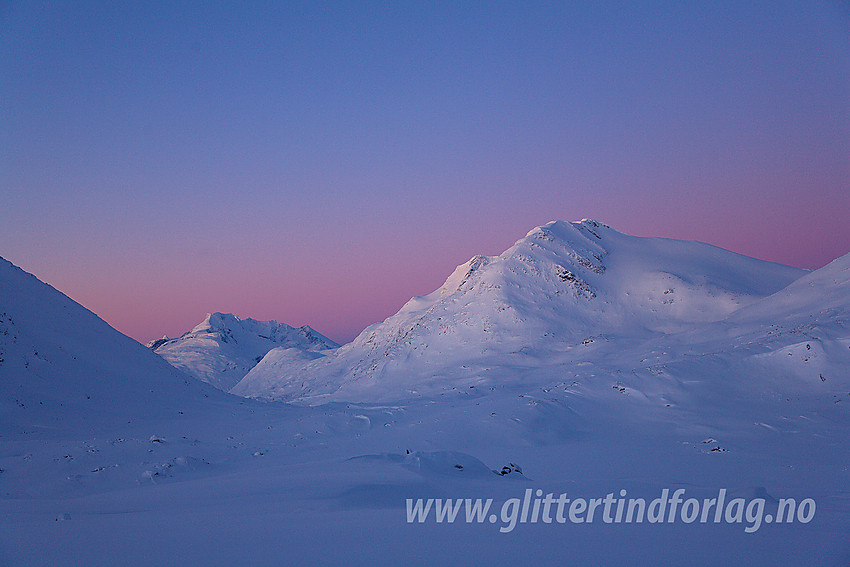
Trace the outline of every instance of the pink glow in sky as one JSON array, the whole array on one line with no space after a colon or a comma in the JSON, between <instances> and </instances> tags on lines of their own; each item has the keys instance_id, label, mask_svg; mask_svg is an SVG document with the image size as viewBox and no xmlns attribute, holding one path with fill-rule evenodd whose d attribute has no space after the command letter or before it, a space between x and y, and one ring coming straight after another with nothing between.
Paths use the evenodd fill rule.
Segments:
<instances>
[{"instance_id":1,"label":"pink glow in sky","mask_svg":"<svg viewBox=\"0 0 850 567\"><path fill-rule=\"evenodd\" d=\"M523 6L508 3L476 4L315 6L275 2L210 6L204 3L132 4L85 2L49 7L14 1L0 8L0 71L5 109L0 119L0 255L42 278L139 341L185 332L213 310L313 327L341 343L396 311L407 299L436 289L456 266L475 254L499 254L533 227L554 219L596 218L630 234L700 240L755 257L813 269L850 251L850 9L842 2L634 4L575 3Z\"/></svg>"}]
</instances>

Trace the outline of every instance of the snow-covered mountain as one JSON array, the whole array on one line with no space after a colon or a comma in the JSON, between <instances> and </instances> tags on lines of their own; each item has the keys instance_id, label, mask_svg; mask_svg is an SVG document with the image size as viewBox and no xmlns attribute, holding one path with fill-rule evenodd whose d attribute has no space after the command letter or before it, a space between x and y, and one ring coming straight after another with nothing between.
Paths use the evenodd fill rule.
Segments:
<instances>
[{"instance_id":1,"label":"snow-covered mountain","mask_svg":"<svg viewBox=\"0 0 850 567\"><path fill-rule=\"evenodd\" d=\"M39 428L70 427L72 423L91 421L94 414L102 421L111 419L123 422L144 415L149 417L171 412L212 395L217 399L223 397L210 387L193 380L132 339L118 332L90 311L28 273L0 258L0 413L5 424Z\"/></svg>"},{"instance_id":2,"label":"snow-covered mountain","mask_svg":"<svg viewBox=\"0 0 850 567\"><path fill-rule=\"evenodd\" d=\"M233 315L215 312L207 315L201 323L178 338L170 339L166 337L152 342L148 346L174 366L202 381L226 391L235 385L271 350L278 349L277 356L316 358L335 348L339 345L306 325L298 328L274 321L259 321L249 318L241 319Z\"/></svg>"},{"instance_id":3,"label":"snow-covered mountain","mask_svg":"<svg viewBox=\"0 0 850 567\"><path fill-rule=\"evenodd\" d=\"M804 275L780 291L741 310L729 318L732 324L742 324L746 321L773 320L795 321L808 323L841 314L846 315L850 314L850 252L834 260L822 268Z\"/></svg>"},{"instance_id":4,"label":"snow-covered mountain","mask_svg":"<svg viewBox=\"0 0 850 567\"><path fill-rule=\"evenodd\" d=\"M802 270L750 258L703 243L625 235L595 220L575 222L554 221L536 228L498 257L477 256L457 268L440 288L429 295L413 298L389 319L365 329L354 341L328 356L309 361L292 359L261 361L230 392L256 398L308 401L386 399L435 394L448 388L481 387L520 378L520 369L553 367L575 359L577 352L594 348L593 343L616 341L621 349L624 345L682 332L698 324L720 321L739 309L777 292L807 272ZM506 367L515 371L504 377Z\"/></svg>"},{"instance_id":5,"label":"snow-covered mountain","mask_svg":"<svg viewBox=\"0 0 850 567\"><path fill-rule=\"evenodd\" d=\"M778 292L736 312L713 328L704 330L702 338L693 333L681 340L697 347L709 337L715 336L715 351L722 350L741 353L742 360L732 360L731 368L744 376L767 376L787 389L794 389L808 392L815 390L827 392L836 399L842 399L850 385L850 254L846 254L827 265L800 278Z\"/></svg>"}]
</instances>

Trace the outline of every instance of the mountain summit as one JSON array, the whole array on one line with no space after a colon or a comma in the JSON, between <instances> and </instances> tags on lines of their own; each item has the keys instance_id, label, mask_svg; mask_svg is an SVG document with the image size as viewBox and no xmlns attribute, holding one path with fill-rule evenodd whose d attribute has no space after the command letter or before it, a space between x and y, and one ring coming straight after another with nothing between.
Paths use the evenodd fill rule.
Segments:
<instances>
[{"instance_id":1,"label":"mountain summit","mask_svg":"<svg viewBox=\"0 0 850 567\"><path fill-rule=\"evenodd\" d=\"M495 368L540 368L583 345L616 339L621 343L679 332L697 324L722 320L736 310L782 289L807 271L739 255L704 243L625 235L598 221L587 219L577 222L554 221L535 228L498 257L475 256L452 273L441 287L429 295L412 298L393 316L364 330L353 342L322 358L301 363L262 361L230 392L249 397L291 400L347 399L351 400L433 394L447 388L492 385Z\"/></svg>"},{"instance_id":2,"label":"mountain summit","mask_svg":"<svg viewBox=\"0 0 850 567\"><path fill-rule=\"evenodd\" d=\"M278 348L308 353L317 353L337 348L339 345L306 325L296 328L274 321L258 321L250 318L242 319L234 315L216 312L207 315L203 321L180 337L171 339L164 338L151 342L148 346L177 368L199 379L225 391L233 386L272 349Z\"/></svg>"}]
</instances>

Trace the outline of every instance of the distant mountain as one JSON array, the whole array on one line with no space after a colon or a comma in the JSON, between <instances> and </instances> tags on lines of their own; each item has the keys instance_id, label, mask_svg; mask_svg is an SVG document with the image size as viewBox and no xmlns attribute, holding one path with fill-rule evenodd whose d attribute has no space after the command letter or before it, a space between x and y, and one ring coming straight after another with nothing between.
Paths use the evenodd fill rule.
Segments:
<instances>
[{"instance_id":1,"label":"distant mountain","mask_svg":"<svg viewBox=\"0 0 850 567\"><path fill-rule=\"evenodd\" d=\"M177 368L198 379L226 391L237 383L272 349L287 350L302 356L317 357L339 345L306 325L298 328L274 321L258 321L250 318L241 319L231 314L213 313L207 315L203 321L190 331L177 338L170 339L166 337L149 343L149 347Z\"/></svg>"},{"instance_id":2,"label":"distant mountain","mask_svg":"<svg viewBox=\"0 0 850 567\"><path fill-rule=\"evenodd\" d=\"M313 360L283 360L260 364L230 391L235 394L260 398L316 402L328 399L360 400L429 395L451 388L490 386L518 380L530 368L540 375L543 369L574 360L577 351L595 343L616 341L621 349L631 344L682 332L696 325L725 320L731 313L779 291L808 272L740 255L704 243L625 235L598 221L586 220L572 223L557 221L535 228L498 257L477 256L457 268L440 288L429 295L413 298L392 317L363 331L353 342L324 357Z\"/></svg>"},{"instance_id":3,"label":"distant mountain","mask_svg":"<svg viewBox=\"0 0 850 567\"><path fill-rule=\"evenodd\" d=\"M0 258L0 413L3 425L42 430L61 428L65 432L82 423L111 421L125 423L140 416L174 415L205 397L223 398L219 392L186 376L134 340L118 332L93 313L27 272Z\"/></svg>"}]
</instances>

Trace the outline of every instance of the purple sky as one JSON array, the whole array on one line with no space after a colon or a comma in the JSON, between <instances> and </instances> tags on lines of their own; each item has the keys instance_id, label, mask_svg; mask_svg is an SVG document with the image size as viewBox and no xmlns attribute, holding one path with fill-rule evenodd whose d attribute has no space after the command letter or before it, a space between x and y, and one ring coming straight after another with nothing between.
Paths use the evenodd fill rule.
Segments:
<instances>
[{"instance_id":1,"label":"purple sky","mask_svg":"<svg viewBox=\"0 0 850 567\"><path fill-rule=\"evenodd\" d=\"M626 233L700 240L756 257L814 269L850 250L850 10L845 2L637 2L468 3L273 2L231 3L183 2L70 2L55 6L13 1L0 5L0 255L42 278L140 341L181 334L213 310L313 327L338 341L348 341L364 327L395 312L411 296L430 292L472 254L498 254L535 226L554 219L597 218Z\"/></svg>"}]
</instances>

